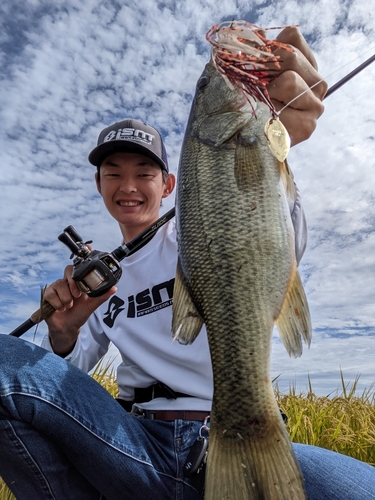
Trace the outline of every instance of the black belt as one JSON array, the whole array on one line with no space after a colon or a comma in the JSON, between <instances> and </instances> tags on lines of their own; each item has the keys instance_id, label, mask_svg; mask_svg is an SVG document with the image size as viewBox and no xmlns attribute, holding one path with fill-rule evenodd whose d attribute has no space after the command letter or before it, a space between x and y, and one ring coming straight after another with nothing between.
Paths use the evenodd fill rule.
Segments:
<instances>
[{"instance_id":1,"label":"black belt","mask_svg":"<svg viewBox=\"0 0 375 500\"><path fill-rule=\"evenodd\" d=\"M205 421L210 415L209 411L182 410L146 410L139 408L135 407L132 412L132 414L138 417L142 417L148 419L152 419L166 421L172 421L180 419L185 420Z\"/></svg>"},{"instance_id":2,"label":"black belt","mask_svg":"<svg viewBox=\"0 0 375 500\"><path fill-rule=\"evenodd\" d=\"M191 397L190 395L183 393L174 391L169 387L165 384L159 382L157 383L145 388L134 388L134 400L128 401L121 399L116 399L119 403L126 411L130 412L132 408L133 404L147 402L153 399L163 397L169 399L176 399L179 397Z\"/></svg>"}]
</instances>

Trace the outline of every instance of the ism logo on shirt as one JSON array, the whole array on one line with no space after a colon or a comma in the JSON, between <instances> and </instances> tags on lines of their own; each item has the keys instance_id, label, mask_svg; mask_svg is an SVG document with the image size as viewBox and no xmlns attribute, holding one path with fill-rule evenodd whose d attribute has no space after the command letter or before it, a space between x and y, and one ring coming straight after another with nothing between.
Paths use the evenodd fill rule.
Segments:
<instances>
[{"instance_id":1,"label":"ism logo on shirt","mask_svg":"<svg viewBox=\"0 0 375 500\"><path fill-rule=\"evenodd\" d=\"M128 297L127 313L127 317L130 318L140 317L157 311L164 308L172 305L173 301L173 291L175 278L164 282L154 286L150 289L149 288ZM104 314L103 322L110 328L112 328L118 315L124 310L126 309L124 300L115 295L109 300L107 310Z\"/></svg>"}]
</instances>

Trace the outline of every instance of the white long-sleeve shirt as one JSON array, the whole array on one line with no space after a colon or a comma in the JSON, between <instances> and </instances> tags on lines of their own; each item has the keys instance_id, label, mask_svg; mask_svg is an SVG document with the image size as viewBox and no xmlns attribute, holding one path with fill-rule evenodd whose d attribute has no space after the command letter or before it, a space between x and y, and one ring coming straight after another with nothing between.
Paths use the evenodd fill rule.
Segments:
<instances>
[{"instance_id":1,"label":"white long-sleeve shirt","mask_svg":"<svg viewBox=\"0 0 375 500\"><path fill-rule=\"evenodd\" d=\"M213 389L213 380L211 362L206 330L204 326L192 345L181 345L176 341L172 342L171 321L171 310L173 298L173 290L177 261L177 248L175 222L170 221L142 248L122 261L122 276L117 285L117 292L94 312L81 330L74 348L65 359L86 372L90 371L107 351L111 341L119 350L122 360L117 370L117 380L119 388L119 397L126 400L134 400L134 388L147 387L157 382L162 382L175 391L191 395L192 397L172 399L160 398L138 405L146 409L180 409L210 411ZM296 254L298 263L306 247L307 233L306 223L298 192L297 199L291 207L291 214L296 236ZM42 344L45 349L52 350L47 334Z\"/></svg>"}]
</instances>

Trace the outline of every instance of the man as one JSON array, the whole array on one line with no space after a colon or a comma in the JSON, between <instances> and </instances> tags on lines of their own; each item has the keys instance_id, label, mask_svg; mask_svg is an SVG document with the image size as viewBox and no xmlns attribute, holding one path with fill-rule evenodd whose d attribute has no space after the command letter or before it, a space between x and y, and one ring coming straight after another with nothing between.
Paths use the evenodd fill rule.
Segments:
<instances>
[{"instance_id":1,"label":"man","mask_svg":"<svg viewBox=\"0 0 375 500\"><path fill-rule=\"evenodd\" d=\"M199 476L185 478L182 469L189 451L197 438L211 407L212 375L207 339L204 328L191 347L171 342L171 305L177 257L174 223L169 222L143 247L123 261L123 275L117 286L100 298L90 298L81 292L71 277L71 266L67 267L63 278L47 288L45 297L57 311L48 320L49 334L42 345L54 354L22 340L4 336L0 337L0 473L19 500L33 498L84 499L104 498L111 499L200 499L203 486ZM124 242L129 241L158 218L161 200L173 191L176 179L169 172L163 141L157 130L137 120L127 119L109 126L100 133L97 145L89 155L90 162L97 167L96 184L107 209L118 222ZM295 451L304 475L309 499L374 499L375 477L372 467L355 460L314 447L295 445ZM285 62L282 77L268 90L279 109L294 96L320 80L312 55L296 29L281 33L282 41L291 41L296 48L294 58ZM309 137L322 110L321 101L327 88L323 82L297 100L296 108L287 111L284 122L295 144ZM122 358L118 371L119 403L86 374L107 350L110 340L118 347ZM302 255L307 237L303 212L298 198L291 211L297 237L297 258Z\"/></svg>"}]
</instances>

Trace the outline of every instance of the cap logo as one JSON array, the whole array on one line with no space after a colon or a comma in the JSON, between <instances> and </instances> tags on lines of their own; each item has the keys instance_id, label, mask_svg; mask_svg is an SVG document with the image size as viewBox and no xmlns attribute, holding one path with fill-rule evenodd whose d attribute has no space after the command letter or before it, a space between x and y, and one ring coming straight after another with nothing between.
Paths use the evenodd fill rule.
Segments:
<instances>
[{"instance_id":1,"label":"cap logo","mask_svg":"<svg viewBox=\"0 0 375 500\"><path fill-rule=\"evenodd\" d=\"M128 128L119 128L121 129L111 131L104 137L103 142L107 142L113 140L122 140L139 141L139 140L148 144L152 144L153 140L155 136L151 134L138 129Z\"/></svg>"}]
</instances>

